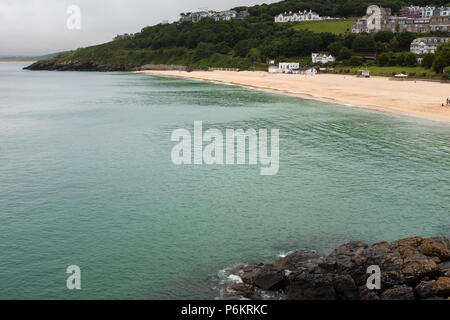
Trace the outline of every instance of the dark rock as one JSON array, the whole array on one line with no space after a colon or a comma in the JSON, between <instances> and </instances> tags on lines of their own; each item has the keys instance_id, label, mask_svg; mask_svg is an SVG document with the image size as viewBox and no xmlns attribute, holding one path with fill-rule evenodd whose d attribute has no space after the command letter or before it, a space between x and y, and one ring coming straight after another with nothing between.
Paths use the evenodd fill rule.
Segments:
<instances>
[{"instance_id":1,"label":"dark rock","mask_svg":"<svg viewBox=\"0 0 450 320\"><path fill-rule=\"evenodd\" d=\"M438 269L439 271L443 276L450 277L450 261L446 262L445 262L438 265Z\"/></svg>"},{"instance_id":2,"label":"dark rock","mask_svg":"<svg viewBox=\"0 0 450 320\"><path fill-rule=\"evenodd\" d=\"M363 300L380 300L380 298L378 292L378 291L373 290L369 290L366 285L359 287L360 299Z\"/></svg>"},{"instance_id":3,"label":"dark rock","mask_svg":"<svg viewBox=\"0 0 450 320\"><path fill-rule=\"evenodd\" d=\"M390 300L403 299L430 299L445 298L450 295L450 262L448 258L449 243L447 238L439 237L425 239L420 237L413 237L390 242L381 242L370 246L361 242L351 242L338 247L328 256L306 251L296 251L271 263L261 264L239 268L238 272L245 284L257 288L285 293L288 299L321 299L325 300L344 299L354 300L361 299L367 300L386 299ZM381 290L369 290L366 285L369 276L367 272L368 266L379 266L381 273Z\"/></svg>"},{"instance_id":4,"label":"dark rock","mask_svg":"<svg viewBox=\"0 0 450 320\"><path fill-rule=\"evenodd\" d=\"M438 288L435 280L430 280L432 281L423 281L421 282L415 287L414 292L416 296L422 299L426 299L428 298L435 297L438 293Z\"/></svg>"},{"instance_id":5,"label":"dark rock","mask_svg":"<svg viewBox=\"0 0 450 320\"><path fill-rule=\"evenodd\" d=\"M306 251L296 251L283 258L279 258L276 262L276 266L283 269L300 271L311 272L318 268L319 264L324 262L326 257L325 255L318 254L314 252Z\"/></svg>"},{"instance_id":6,"label":"dark rock","mask_svg":"<svg viewBox=\"0 0 450 320\"><path fill-rule=\"evenodd\" d=\"M275 267L274 265L269 264L267 265L259 265L253 268L249 267L243 268L240 273L240 276L244 283L252 285L265 290L278 290L282 288L284 284L285 280L285 274L283 270Z\"/></svg>"},{"instance_id":7,"label":"dark rock","mask_svg":"<svg viewBox=\"0 0 450 320\"><path fill-rule=\"evenodd\" d=\"M396 286L390 289L384 291L381 295L381 299L384 300L413 300L415 299L413 290L412 288L405 285L399 285L401 286Z\"/></svg>"},{"instance_id":8,"label":"dark rock","mask_svg":"<svg viewBox=\"0 0 450 320\"><path fill-rule=\"evenodd\" d=\"M356 286L354 281L352 277L348 275L335 275L333 281L333 285L338 298L338 299L345 300L360 300L360 294L359 290Z\"/></svg>"},{"instance_id":9,"label":"dark rock","mask_svg":"<svg viewBox=\"0 0 450 320\"><path fill-rule=\"evenodd\" d=\"M293 281L291 281L286 290L287 298L291 300L337 300L337 294L334 288L333 281L333 274L310 274L302 273L296 277Z\"/></svg>"},{"instance_id":10,"label":"dark rock","mask_svg":"<svg viewBox=\"0 0 450 320\"><path fill-rule=\"evenodd\" d=\"M441 277L437 279L436 283L438 291L438 295L441 296L447 297L450 296L450 278L448 277Z\"/></svg>"},{"instance_id":11,"label":"dark rock","mask_svg":"<svg viewBox=\"0 0 450 320\"><path fill-rule=\"evenodd\" d=\"M231 285L231 289L234 291L235 295L243 297L249 299L254 300L262 298L257 294L252 286L241 283L235 283Z\"/></svg>"},{"instance_id":12,"label":"dark rock","mask_svg":"<svg viewBox=\"0 0 450 320\"><path fill-rule=\"evenodd\" d=\"M99 65L92 62L87 62L83 63L78 61L69 61L58 63L54 58L49 60L44 60L38 61L24 68L26 70L36 70L59 71L97 71L101 72L122 71L130 71L133 69L123 66Z\"/></svg>"},{"instance_id":13,"label":"dark rock","mask_svg":"<svg viewBox=\"0 0 450 320\"><path fill-rule=\"evenodd\" d=\"M450 247L449 240L444 237L434 237L432 238L424 239L419 247L419 251L428 256L433 256L438 257L441 261L446 261L450 260Z\"/></svg>"}]
</instances>

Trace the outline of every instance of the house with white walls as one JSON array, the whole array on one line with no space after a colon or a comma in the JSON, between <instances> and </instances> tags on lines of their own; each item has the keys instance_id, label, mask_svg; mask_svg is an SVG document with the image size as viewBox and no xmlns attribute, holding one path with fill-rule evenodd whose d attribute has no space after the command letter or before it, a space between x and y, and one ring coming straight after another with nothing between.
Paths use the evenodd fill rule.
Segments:
<instances>
[{"instance_id":1,"label":"house with white walls","mask_svg":"<svg viewBox=\"0 0 450 320\"><path fill-rule=\"evenodd\" d=\"M325 64L327 63L334 62L337 60L331 55L329 55L317 53L312 53L312 62L316 64L317 63Z\"/></svg>"}]
</instances>

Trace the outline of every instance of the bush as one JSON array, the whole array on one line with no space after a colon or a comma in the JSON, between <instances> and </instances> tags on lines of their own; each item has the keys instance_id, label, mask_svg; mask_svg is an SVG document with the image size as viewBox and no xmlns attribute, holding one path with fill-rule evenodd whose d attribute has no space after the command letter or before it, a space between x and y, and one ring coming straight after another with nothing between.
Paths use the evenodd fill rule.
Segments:
<instances>
[{"instance_id":1,"label":"bush","mask_svg":"<svg viewBox=\"0 0 450 320\"><path fill-rule=\"evenodd\" d=\"M389 65L390 61L390 56L386 53L381 54L378 58L378 65L381 66L385 66Z\"/></svg>"},{"instance_id":2,"label":"bush","mask_svg":"<svg viewBox=\"0 0 450 320\"><path fill-rule=\"evenodd\" d=\"M408 66L412 67L417 65L417 55L415 53L411 52L407 54L405 58L405 65Z\"/></svg>"},{"instance_id":3,"label":"bush","mask_svg":"<svg viewBox=\"0 0 450 320\"><path fill-rule=\"evenodd\" d=\"M396 64L400 66L404 66L405 65L406 55L402 53L400 54L398 54L396 58Z\"/></svg>"},{"instance_id":4,"label":"bush","mask_svg":"<svg viewBox=\"0 0 450 320\"><path fill-rule=\"evenodd\" d=\"M359 57L353 56L352 56L349 61L349 64L352 66L360 66L361 64L361 59Z\"/></svg>"}]
</instances>

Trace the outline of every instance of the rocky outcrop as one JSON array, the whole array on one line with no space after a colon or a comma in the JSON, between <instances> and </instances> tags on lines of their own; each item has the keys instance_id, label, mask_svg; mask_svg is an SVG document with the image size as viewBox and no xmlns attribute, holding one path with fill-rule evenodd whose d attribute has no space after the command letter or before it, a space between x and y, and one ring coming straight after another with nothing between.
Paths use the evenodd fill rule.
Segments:
<instances>
[{"instance_id":1,"label":"rocky outcrop","mask_svg":"<svg viewBox=\"0 0 450 320\"><path fill-rule=\"evenodd\" d=\"M94 71L101 72L124 71L133 71L156 70L168 70L189 71L198 70L198 68L183 66L179 65L147 64L140 67L133 68L122 66L101 65L90 62L84 63L78 61L72 60L64 62L58 62L54 59L49 60L41 60L34 63L24 68L26 70L36 70L59 71Z\"/></svg>"},{"instance_id":2,"label":"rocky outcrop","mask_svg":"<svg viewBox=\"0 0 450 320\"><path fill-rule=\"evenodd\" d=\"M448 238L442 237L427 238L414 237L391 242L382 242L370 246L361 242L351 242L338 247L329 255L324 255L313 252L300 250L271 262L247 266L238 266L233 273L241 278L242 282L231 287L237 295L251 299L257 299L261 297L260 291L277 291L288 299L313 300L401 300L424 299L450 299L450 247ZM367 281L370 276L367 272L368 266L378 266L381 271L381 288L377 290L368 289Z\"/></svg>"},{"instance_id":3,"label":"rocky outcrop","mask_svg":"<svg viewBox=\"0 0 450 320\"><path fill-rule=\"evenodd\" d=\"M116 67L109 65L98 65L91 62L84 63L77 61L70 61L58 63L56 60L52 59L53 60L44 60L38 61L24 68L26 70L35 70L58 71L96 71L100 72L123 71L132 71L133 69L122 66Z\"/></svg>"},{"instance_id":4,"label":"rocky outcrop","mask_svg":"<svg viewBox=\"0 0 450 320\"><path fill-rule=\"evenodd\" d=\"M161 70L165 71L169 70L180 71L188 71L190 68L180 65L176 65L156 64L146 64L142 66L137 68L136 67L136 71L155 70Z\"/></svg>"}]
</instances>

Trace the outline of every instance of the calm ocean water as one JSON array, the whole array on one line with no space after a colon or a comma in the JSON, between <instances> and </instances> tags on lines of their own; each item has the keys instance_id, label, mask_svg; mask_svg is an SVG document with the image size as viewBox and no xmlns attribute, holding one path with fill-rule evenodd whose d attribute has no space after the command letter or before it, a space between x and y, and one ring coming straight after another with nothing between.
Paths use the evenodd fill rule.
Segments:
<instances>
[{"instance_id":1,"label":"calm ocean water","mask_svg":"<svg viewBox=\"0 0 450 320\"><path fill-rule=\"evenodd\" d=\"M428 121L258 92L231 86L123 73L66 73L21 71L21 63L0 63L0 299L87 299L118 298L123 299L216 298L220 270L238 263L256 262L296 248L314 249L326 253L347 240L362 240L370 243L416 235L427 236L450 235L450 126ZM192 129L194 120L203 120L205 128L280 128L280 170L277 176L261 176L256 166L176 166L172 164L170 134L177 128ZM73 264L80 265L82 274L82 291L66 290L66 267Z\"/></svg>"}]
</instances>

